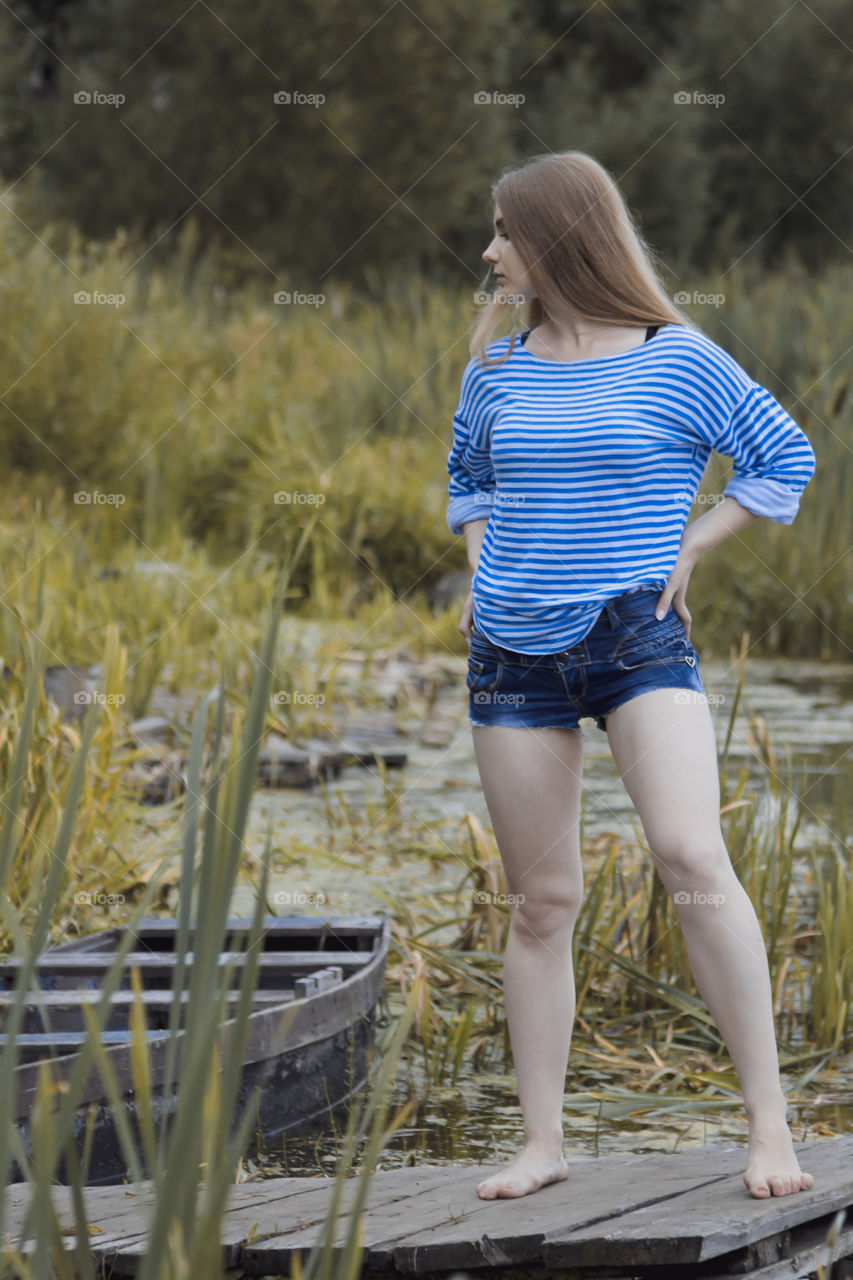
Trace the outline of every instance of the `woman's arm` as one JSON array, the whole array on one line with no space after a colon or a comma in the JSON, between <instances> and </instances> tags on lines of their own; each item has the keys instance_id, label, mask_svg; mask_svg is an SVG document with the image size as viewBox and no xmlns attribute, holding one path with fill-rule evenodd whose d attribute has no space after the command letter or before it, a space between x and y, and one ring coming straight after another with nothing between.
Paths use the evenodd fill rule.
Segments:
<instances>
[{"instance_id":1,"label":"woman's arm","mask_svg":"<svg viewBox=\"0 0 853 1280\"><path fill-rule=\"evenodd\" d=\"M488 517L484 519L477 519L465 522L462 527L466 542L467 556L472 573L476 571L488 521Z\"/></svg>"},{"instance_id":2,"label":"woman's arm","mask_svg":"<svg viewBox=\"0 0 853 1280\"><path fill-rule=\"evenodd\" d=\"M451 533L458 534L473 523L478 524L487 520L494 502L496 483L490 451L490 443L493 415L488 389L481 385L475 363L471 360L463 374L459 403L453 417L453 441L446 465L449 477L447 520Z\"/></svg>"},{"instance_id":3,"label":"woman's arm","mask_svg":"<svg viewBox=\"0 0 853 1280\"><path fill-rule=\"evenodd\" d=\"M676 563L657 602L656 616L663 616L671 602L689 637L691 617L684 600L689 573L701 555L760 516L789 525L796 515L801 495L815 470L815 454L804 432L766 388L755 382L727 352L707 341L697 349L705 370L698 414L694 419L694 429L708 447L733 460L733 471L720 502L684 529Z\"/></svg>"},{"instance_id":4,"label":"woman's arm","mask_svg":"<svg viewBox=\"0 0 853 1280\"><path fill-rule=\"evenodd\" d=\"M685 593L690 574L698 559L706 552L759 517L744 507L733 497L725 497L721 501L685 527L681 541L678 557L656 606L656 617L662 618L672 604L676 613L684 623L687 636L689 637L692 619L685 601Z\"/></svg>"},{"instance_id":5,"label":"woman's arm","mask_svg":"<svg viewBox=\"0 0 853 1280\"><path fill-rule=\"evenodd\" d=\"M476 571L488 521L488 519L479 519L465 522L461 527L465 537L469 565L473 572ZM473 592L471 588L464 603L458 627L459 632L470 642L472 632L473 610Z\"/></svg>"}]
</instances>

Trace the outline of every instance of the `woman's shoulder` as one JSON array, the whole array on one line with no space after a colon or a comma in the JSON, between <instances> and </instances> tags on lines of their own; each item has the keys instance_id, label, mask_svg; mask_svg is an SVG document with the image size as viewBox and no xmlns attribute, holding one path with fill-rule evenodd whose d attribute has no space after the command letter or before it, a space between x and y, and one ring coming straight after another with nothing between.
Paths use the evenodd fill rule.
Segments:
<instances>
[{"instance_id":1,"label":"woman's shoulder","mask_svg":"<svg viewBox=\"0 0 853 1280\"><path fill-rule=\"evenodd\" d=\"M492 341L475 351L468 361L462 376L463 389L477 385L482 387L488 384L497 385L511 368L516 368L511 354L508 359L500 359L508 353L513 336L515 337L514 355L520 344L519 333L514 335L506 335Z\"/></svg>"},{"instance_id":2,"label":"woman's shoulder","mask_svg":"<svg viewBox=\"0 0 853 1280\"><path fill-rule=\"evenodd\" d=\"M669 350L674 361L687 372L691 372L733 391L744 392L754 381L748 373L730 353L701 329L686 325L667 324L662 332L670 335Z\"/></svg>"},{"instance_id":3,"label":"woman's shoulder","mask_svg":"<svg viewBox=\"0 0 853 1280\"><path fill-rule=\"evenodd\" d=\"M484 352L488 360L492 360L509 351L512 344L514 353L521 345L521 335L524 331L519 331L496 338L477 350L471 358L470 363L480 368L488 368L489 366L484 364L481 357Z\"/></svg>"}]
</instances>

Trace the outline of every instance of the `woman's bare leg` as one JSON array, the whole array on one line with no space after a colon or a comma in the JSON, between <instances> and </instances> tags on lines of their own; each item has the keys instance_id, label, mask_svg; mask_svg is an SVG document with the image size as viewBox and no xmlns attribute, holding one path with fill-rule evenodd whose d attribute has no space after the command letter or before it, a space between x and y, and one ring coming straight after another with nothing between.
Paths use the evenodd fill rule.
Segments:
<instances>
[{"instance_id":1,"label":"woman's bare leg","mask_svg":"<svg viewBox=\"0 0 853 1280\"><path fill-rule=\"evenodd\" d=\"M786 1120L786 1104L780 1081L766 949L754 908L732 867L719 826L719 774L713 726L707 702L701 695L663 688L636 696L607 717L606 725L614 760L640 818L662 882L675 901L695 982L721 1032L740 1080L749 1124L749 1151L744 1183L755 1198L787 1194L812 1186L812 1175L800 1172Z\"/></svg>"},{"instance_id":2,"label":"woman's bare leg","mask_svg":"<svg viewBox=\"0 0 853 1280\"><path fill-rule=\"evenodd\" d=\"M473 726L472 732L481 783L506 875L508 893L519 896L512 908L504 965L504 994L525 1133L524 1149L502 1171L482 1181L476 1189L482 1198L519 1197L569 1175L562 1153L562 1106L575 999L571 949L572 933L582 898L579 822L583 747L581 730Z\"/></svg>"}]
</instances>

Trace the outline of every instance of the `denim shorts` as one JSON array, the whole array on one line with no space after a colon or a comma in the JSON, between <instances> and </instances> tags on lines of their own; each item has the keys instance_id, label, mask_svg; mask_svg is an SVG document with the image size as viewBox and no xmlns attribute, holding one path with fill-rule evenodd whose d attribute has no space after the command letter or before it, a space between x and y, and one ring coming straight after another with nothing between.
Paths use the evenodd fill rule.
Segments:
<instances>
[{"instance_id":1,"label":"denim shorts","mask_svg":"<svg viewBox=\"0 0 853 1280\"><path fill-rule=\"evenodd\" d=\"M606 602L588 635L569 649L549 654L527 654L497 646L475 626L472 632L466 681L469 692L469 722L475 726L499 725L536 728L578 728L581 717L594 718L597 727L606 732L605 717L638 694L667 687L705 695L699 669L699 656L687 638L684 625L671 606L662 620L655 619L654 610L662 588L652 587L627 592Z\"/></svg>"}]
</instances>

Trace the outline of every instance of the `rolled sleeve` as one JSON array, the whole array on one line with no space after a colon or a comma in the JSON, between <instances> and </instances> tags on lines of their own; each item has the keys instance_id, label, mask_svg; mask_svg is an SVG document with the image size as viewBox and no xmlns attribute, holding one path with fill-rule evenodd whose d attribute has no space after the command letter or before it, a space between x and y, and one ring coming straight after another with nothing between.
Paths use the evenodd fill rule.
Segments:
<instances>
[{"instance_id":1,"label":"rolled sleeve","mask_svg":"<svg viewBox=\"0 0 853 1280\"><path fill-rule=\"evenodd\" d=\"M447 521L451 534L460 534L464 532L463 525L471 521L488 518L493 507L495 498L493 492L480 491L475 494L460 494L449 502L447 510Z\"/></svg>"},{"instance_id":2,"label":"rolled sleeve","mask_svg":"<svg viewBox=\"0 0 853 1280\"><path fill-rule=\"evenodd\" d=\"M730 354L706 338L697 348L698 357L691 383L697 392L693 428L706 446L733 461L732 476L724 490L724 496L732 497L753 513L784 524L791 524L798 510L801 496L815 470L815 454L804 432L766 387L755 381Z\"/></svg>"},{"instance_id":3,"label":"rolled sleeve","mask_svg":"<svg viewBox=\"0 0 853 1280\"><path fill-rule=\"evenodd\" d=\"M815 454L803 431L767 389L754 382L712 446L719 452L733 459L733 473L723 495L732 497L753 513L784 524L791 524L798 510L801 495L815 471Z\"/></svg>"},{"instance_id":4,"label":"rolled sleeve","mask_svg":"<svg viewBox=\"0 0 853 1280\"><path fill-rule=\"evenodd\" d=\"M472 360L464 372L458 407L453 417L453 442L447 461L449 502L446 516L448 527L453 534L463 533L463 523L489 517L495 501L496 481L490 450L491 431L495 415L495 406L488 387L478 378L476 366Z\"/></svg>"},{"instance_id":5,"label":"rolled sleeve","mask_svg":"<svg viewBox=\"0 0 853 1280\"><path fill-rule=\"evenodd\" d=\"M784 484L754 476L733 476L724 489L723 496L734 498L742 506L757 516L763 516L784 524L791 524L798 510L800 497Z\"/></svg>"}]
</instances>

